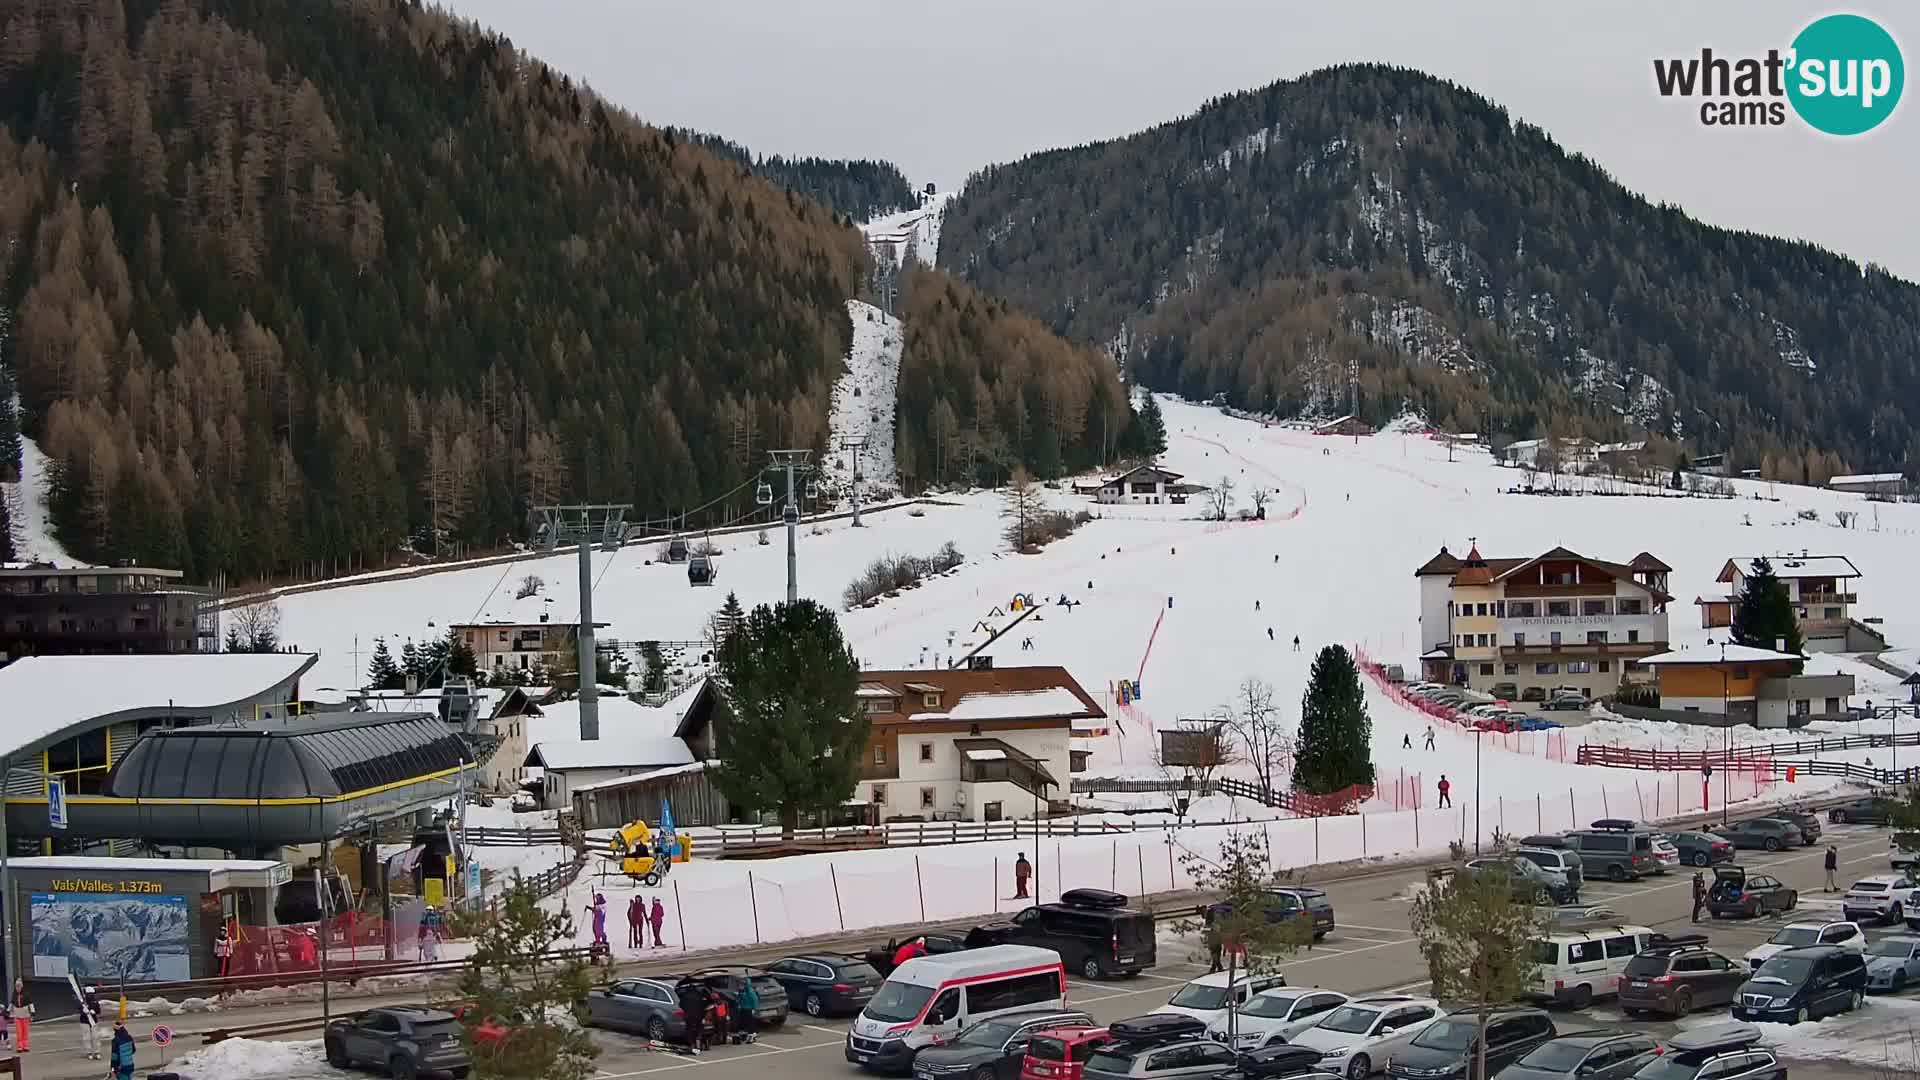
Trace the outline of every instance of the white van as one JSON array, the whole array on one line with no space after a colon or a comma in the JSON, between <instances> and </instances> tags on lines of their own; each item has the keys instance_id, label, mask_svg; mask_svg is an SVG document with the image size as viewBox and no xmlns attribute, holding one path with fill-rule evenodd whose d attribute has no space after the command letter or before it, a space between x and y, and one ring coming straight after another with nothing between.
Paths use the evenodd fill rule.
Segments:
<instances>
[{"instance_id":1,"label":"white van","mask_svg":"<svg viewBox=\"0 0 1920 1080\"><path fill-rule=\"evenodd\" d=\"M1062 956L1052 950L1022 945L998 945L962 952L914 957L894 970L854 1020L845 1044L845 1060L863 1067L890 1072L908 1071L918 1050L939 1041L947 1041L967 1026L1004 1013L1041 1008L1065 1008L1067 984Z\"/></svg>"},{"instance_id":2,"label":"white van","mask_svg":"<svg viewBox=\"0 0 1920 1080\"><path fill-rule=\"evenodd\" d=\"M1527 992L1529 996L1582 1008L1597 997L1617 994L1617 983L1630 959L1653 944L1656 934L1645 926L1621 926L1557 929L1534 942L1538 967L1535 985Z\"/></svg>"}]
</instances>

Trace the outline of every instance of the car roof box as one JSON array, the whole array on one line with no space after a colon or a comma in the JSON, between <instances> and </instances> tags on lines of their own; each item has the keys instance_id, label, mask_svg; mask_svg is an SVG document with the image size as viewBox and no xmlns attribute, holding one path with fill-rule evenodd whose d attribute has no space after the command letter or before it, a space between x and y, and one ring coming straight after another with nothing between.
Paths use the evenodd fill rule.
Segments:
<instances>
[{"instance_id":1,"label":"car roof box","mask_svg":"<svg viewBox=\"0 0 1920 1080\"><path fill-rule=\"evenodd\" d=\"M1077 888L1065 891L1060 897L1060 902L1073 907L1113 909L1124 907L1128 900L1126 895L1095 888Z\"/></svg>"},{"instance_id":2,"label":"car roof box","mask_svg":"<svg viewBox=\"0 0 1920 1080\"><path fill-rule=\"evenodd\" d=\"M1762 1037L1759 1029L1750 1024L1731 1022L1705 1026L1682 1031L1667 1040L1668 1049L1684 1052L1727 1050L1746 1048L1757 1044Z\"/></svg>"},{"instance_id":3,"label":"car roof box","mask_svg":"<svg viewBox=\"0 0 1920 1080\"><path fill-rule=\"evenodd\" d=\"M1638 823L1629 819L1618 819L1604 818L1590 822L1590 828L1597 831L1632 831L1639 828Z\"/></svg>"},{"instance_id":4,"label":"car roof box","mask_svg":"<svg viewBox=\"0 0 1920 1080\"><path fill-rule=\"evenodd\" d=\"M1108 1028L1109 1033L1115 1040L1123 1042L1158 1042L1198 1036L1205 1032L1206 1024L1200 1019L1182 1014L1154 1013L1114 1022Z\"/></svg>"},{"instance_id":5,"label":"car roof box","mask_svg":"<svg viewBox=\"0 0 1920 1080\"><path fill-rule=\"evenodd\" d=\"M1251 1078L1280 1077L1297 1077L1302 1069L1318 1062L1322 1052L1311 1047L1278 1043L1239 1056L1236 1066L1243 1076Z\"/></svg>"}]
</instances>

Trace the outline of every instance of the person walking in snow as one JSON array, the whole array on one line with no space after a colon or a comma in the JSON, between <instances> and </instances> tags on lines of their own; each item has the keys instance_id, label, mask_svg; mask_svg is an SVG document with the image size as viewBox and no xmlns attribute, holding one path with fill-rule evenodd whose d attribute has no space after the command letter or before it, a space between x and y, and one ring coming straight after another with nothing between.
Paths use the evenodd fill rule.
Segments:
<instances>
[{"instance_id":1,"label":"person walking in snow","mask_svg":"<svg viewBox=\"0 0 1920 1080\"><path fill-rule=\"evenodd\" d=\"M1261 602L1258 598L1254 602L1254 610L1257 612L1261 610Z\"/></svg>"},{"instance_id":2,"label":"person walking in snow","mask_svg":"<svg viewBox=\"0 0 1920 1080\"><path fill-rule=\"evenodd\" d=\"M1299 636L1295 635L1292 643L1293 651L1297 652L1301 651L1301 642Z\"/></svg>"},{"instance_id":3,"label":"person walking in snow","mask_svg":"<svg viewBox=\"0 0 1920 1080\"><path fill-rule=\"evenodd\" d=\"M665 917L664 905L657 895L653 900L650 912L650 919L654 948L664 948L662 929Z\"/></svg>"},{"instance_id":4,"label":"person walking in snow","mask_svg":"<svg viewBox=\"0 0 1920 1080\"><path fill-rule=\"evenodd\" d=\"M1825 892L1836 892L1835 876L1837 869L1837 848L1830 843L1824 855L1825 885Z\"/></svg>"},{"instance_id":5,"label":"person walking in snow","mask_svg":"<svg viewBox=\"0 0 1920 1080\"><path fill-rule=\"evenodd\" d=\"M1403 749L1412 749L1411 737L1410 734L1403 734Z\"/></svg>"},{"instance_id":6,"label":"person walking in snow","mask_svg":"<svg viewBox=\"0 0 1920 1080\"><path fill-rule=\"evenodd\" d=\"M1424 738L1424 748L1428 751L1433 751L1435 747L1435 740L1433 728L1430 725L1426 730Z\"/></svg>"},{"instance_id":7,"label":"person walking in snow","mask_svg":"<svg viewBox=\"0 0 1920 1080\"><path fill-rule=\"evenodd\" d=\"M1269 627L1268 626L1267 631L1270 641L1274 640L1274 633L1273 628Z\"/></svg>"},{"instance_id":8,"label":"person walking in snow","mask_svg":"<svg viewBox=\"0 0 1920 1080\"><path fill-rule=\"evenodd\" d=\"M1014 870L1016 889L1015 899L1028 898L1028 882L1032 875L1032 867L1022 851L1017 858Z\"/></svg>"},{"instance_id":9,"label":"person walking in snow","mask_svg":"<svg viewBox=\"0 0 1920 1080\"><path fill-rule=\"evenodd\" d=\"M1700 919L1701 910L1707 899L1707 888L1704 876L1701 872L1696 871L1693 876L1691 886L1692 906L1691 921L1697 924Z\"/></svg>"},{"instance_id":10,"label":"person walking in snow","mask_svg":"<svg viewBox=\"0 0 1920 1080\"><path fill-rule=\"evenodd\" d=\"M627 911L627 919L629 928L628 945L630 949L642 948L645 943L646 908L644 900L636 894L630 900Z\"/></svg>"},{"instance_id":11,"label":"person walking in snow","mask_svg":"<svg viewBox=\"0 0 1920 1080\"><path fill-rule=\"evenodd\" d=\"M1450 791L1451 785L1445 774L1441 774L1438 783L1438 807L1451 807Z\"/></svg>"}]
</instances>

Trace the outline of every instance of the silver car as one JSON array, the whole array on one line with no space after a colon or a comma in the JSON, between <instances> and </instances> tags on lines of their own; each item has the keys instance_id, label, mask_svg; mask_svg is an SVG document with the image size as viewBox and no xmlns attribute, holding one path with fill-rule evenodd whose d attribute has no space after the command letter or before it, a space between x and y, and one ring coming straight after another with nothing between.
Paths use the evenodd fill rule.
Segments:
<instances>
[{"instance_id":1,"label":"silver car","mask_svg":"<svg viewBox=\"0 0 1920 1080\"><path fill-rule=\"evenodd\" d=\"M1910 984L1920 984L1920 938L1900 936L1882 938L1871 943L1866 950L1867 974L1867 989L1875 991L1900 992Z\"/></svg>"},{"instance_id":2,"label":"silver car","mask_svg":"<svg viewBox=\"0 0 1920 1080\"><path fill-rule=\"evenodd\" d=\"M1112 1043L1094 1050L1084 1065L1082 1073L1084 1080L1204 1080L1232 1070L1237 1062L1237 1055L1232 1049L1207 1039L1194 1039L1160 1043Z\"/></svg>"},{"instance_id":3,"label":"silver car","mask_svg":"<svg viewBox=\"0 0 1920 1080\"><path fill-rule=\"evenodd\" d=\"M587 1025L642 1035L657 1042L684 1039L686 1032L686 1023L673 986L664 982L645 979L618 980L607 987L591 990L587 999Z\"/></svg>"}]
</instances>

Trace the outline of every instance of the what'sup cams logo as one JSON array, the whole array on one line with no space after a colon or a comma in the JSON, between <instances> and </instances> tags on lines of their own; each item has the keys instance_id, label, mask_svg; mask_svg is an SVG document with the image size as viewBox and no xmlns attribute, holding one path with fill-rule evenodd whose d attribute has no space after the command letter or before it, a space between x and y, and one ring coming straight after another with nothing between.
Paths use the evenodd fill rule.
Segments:
<instances>
[{"instance_id":1,"label":"what'sup cams logo","mask_svg":"<svg viewBox=\"0 0 1920 1080\"><path fill-rule=\"evenodd\" d=\"M1815 20L1800 31L1786 50L1769 49L1763 57L1725 57L1703 47L1698 57L1654 59L1655 84L1661 97L1697 99L1700 124L1711 126L1777 126L1786 124L1789 109L1814 130L1837 137L1864 134L1883 124L1896 109L1904 86L1904 66L1900 50L1892 35L1873 20L1853 14L1833 14Z\"/></svg>"}]
</instances>

